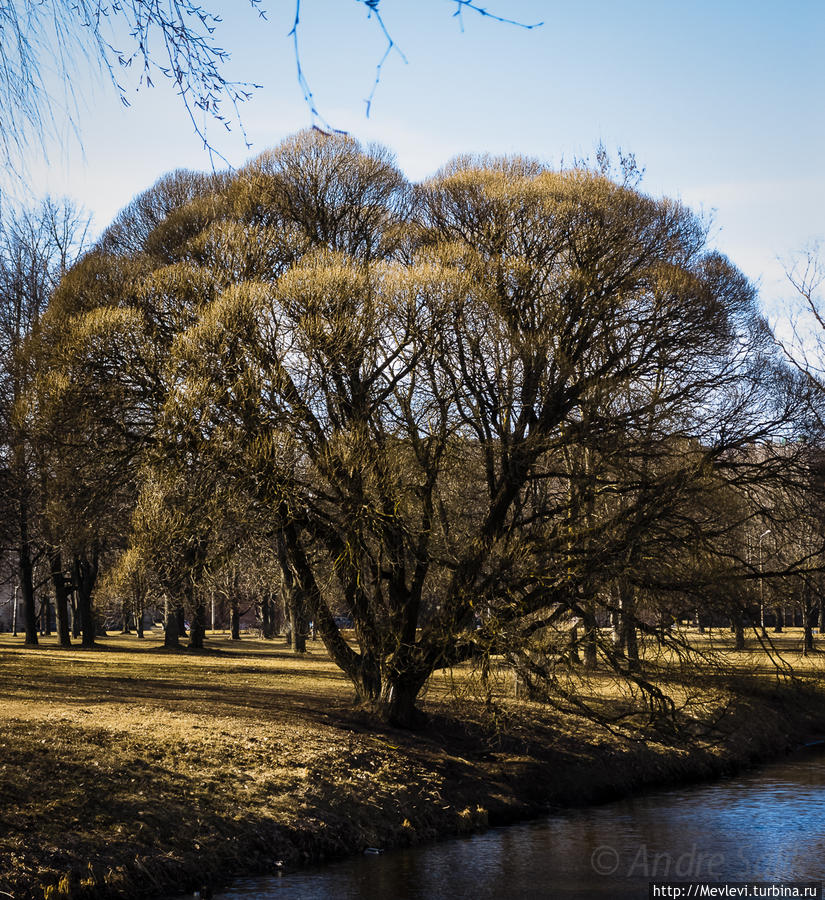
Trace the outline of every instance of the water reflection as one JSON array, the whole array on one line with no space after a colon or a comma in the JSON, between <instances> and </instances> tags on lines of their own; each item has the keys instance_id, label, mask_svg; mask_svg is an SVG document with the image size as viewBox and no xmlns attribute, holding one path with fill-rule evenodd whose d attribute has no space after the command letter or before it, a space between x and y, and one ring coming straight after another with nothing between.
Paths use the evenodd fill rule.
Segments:
<instances>
[{"instance_id":1,"label":"water reflection","mask_svg":"<svg viewBox=\"0 0 825 900\"><path fill-rule=\"evenodd\" d=\"M215 896L223 900L263 900L288 897L292 900L337 900L366 897L429 900L464 898L618 898L646 898L651 879L679 881L825 881L825 753L808 753L739 778L706 786L664 791L588 809L563 812L538 821L426 847L352 859L276 878L242 880L230 891Z\"/></svg>"}]
</instances>

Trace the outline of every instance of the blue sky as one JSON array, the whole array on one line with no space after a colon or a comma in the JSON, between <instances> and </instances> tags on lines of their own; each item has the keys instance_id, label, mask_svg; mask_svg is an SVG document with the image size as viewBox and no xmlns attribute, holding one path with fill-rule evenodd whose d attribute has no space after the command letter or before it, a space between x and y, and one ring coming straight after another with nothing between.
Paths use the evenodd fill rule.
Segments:
<instances>
[{"instance_id":1,"label":"blue sky","mask_svg":"<svg viewBox=\"0 0 825 900\"><path fill-rule=\"evenodd\" d=\"M825 235L825 0L691 0L580 0L574 3L549 0L483 0L488 11L544 26L527 31L464 12L462 33L451 0L380 0L384 20L409 62L394 54L387 60L368 120L364 104L386 43L363 5L355 0L302 0L301 46L304 69L325 119L360 139L388 144L410 179L421 179L459 152L523 153L556 164L592 154L597 144L633 152L646 171L643 188L653 195L672 195L713 218L712 241L760 285L763 302L770 311L788 294L778 259ZM93 212L97 228L103 228L120 207L165 172L178 167L209 168L209 159L168 85L137 91L128 86L131 109L124 109L104 76L80 64L72 83L80 102L78 122L83 145L71 138L50 147L48 165L36 160L30 165L35 191L72 196ZM211 0L206 5L225 16L216 38L231 52L230 75L264 85L241 110L252 149L247 149L237 127L230 133L210 124L210 138L233 166L312 122L297 82L289 32L294 14L294 0L262 0L269 19L261 22L242 0Z\"/></svg>"}]
</instances>

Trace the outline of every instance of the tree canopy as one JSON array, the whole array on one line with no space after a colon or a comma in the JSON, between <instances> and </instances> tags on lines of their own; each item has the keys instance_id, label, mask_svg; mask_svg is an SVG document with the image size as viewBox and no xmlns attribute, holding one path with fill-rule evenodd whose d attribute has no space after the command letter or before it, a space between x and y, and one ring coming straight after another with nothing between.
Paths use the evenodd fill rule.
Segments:
<instances>
[{"instance_id":1,"label":"tree canopy","mask_svg":"<svg viewBox=\"0 0 825 900\"><path fill-rule=\"evenodd\" d=\"M358 699L382 718L408 726L417 719L416 698L434 670L470 659L505 658L532 687L556 685L583 651L585 667L602 664L649 690L639 659L638 640L692 652L667 623L697 610L742 624L757 573L750 546L767 513L778 528L795 517L806 465L792 416L804 386L777 358L751 285L729 261L707 247L705 225L679 202L645 196L633 178L610 179L604 167L555 170L525 158L459 158L421 185L408 184L387 149L309 130L262 154L237 173L207 177L182 172L166 177L127 207L56 293L37 343L46 365L34 396L43 433L60 421L66 442L89 461L84 509L117 510L118 525L105 525L114 556L129 547L129 572L140 561L166 596L170 611L185 608L202 631L203 603L199 588L246 543L272 549L279 591L298 632L310 618L335 662L351 677ZM782 572L794 578L806 556L789 542ZM71 525L85 547L101 541ZM342 620L354 624L354 643L342 633Z\"/></svg>"}]
</instances>

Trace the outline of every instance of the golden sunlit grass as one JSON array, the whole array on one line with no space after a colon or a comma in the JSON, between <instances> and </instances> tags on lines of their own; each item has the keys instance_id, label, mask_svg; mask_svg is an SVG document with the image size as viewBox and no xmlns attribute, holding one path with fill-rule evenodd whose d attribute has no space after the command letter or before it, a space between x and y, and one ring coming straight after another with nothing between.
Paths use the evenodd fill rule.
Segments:
<instances>
[{"instance_id":1,"label":"golden sunlit grass","mask_svg":"<svg viewBox=\"0 0 825 900\"><path fill-rule=\"evenodd\" d=\"M0 635L0 691L1 695L0 782L4 799L0 832L0 890L20 891L23 885L49 882L80 865L82 879L121 886L127 896L138 887L132 880L140 876L142 887L190 886L202 876L205 882L244 866L261 868L262 859L291 861L351 850L354 835L362 845L387 842L394 832L430 837L437 833L429 812L437 808L443 778L428 761L438 750L424 742L416 755L401 753L385 736L369 734L352 705L352 693L337 669L319 649L298 660L282 644L245 639L241 645L210 636L210 649L201 653L164 651L153 638L109 637L98 651L59 650L48 637L38 649L22 649L20 640Z\"/></svg>"},{"instance_id":2,"label":"golden sunlit grass","mask_svg":"<svg viewBox=\"0 0 825 900\"><path fill-rule=\"evenodd\" d=\"M107 637L96 651L60 650L49 637L36 649L22 648L21 639L0 634L0 889L18 897L52 897L111 894L126 897L220 881L240 871L264 871L280 860L292 865L323 856L421 840L478 826L489 814L496 820L536 811L549 802L584 802L670 778L703 776L780 748L784 738L796 738L814 722L793 686L778 679L758 645L727 659L738 678L747 677L748 691L711 669L698 679L671 679L668 689L683 705L680 722L719 727L692 740L670 736L637 722L614 733L575 714L512 699L512 674L501 671L493 678L495 703L489 708L477 699L477 681L468 668L434 677L425 697L432 724L424 734L376 730L353 705L353 691L317 642L303 659L293 656L282 642L209 635L205 652L163 650L158 633L140 641L134 636ZM628 701L627 690L617 678L603 674L579 681L578 689L606 711ZM816 682L822 677L823 655L801 658L798 634L779 635L784 655Z\"/></svg>"}]
</instances>

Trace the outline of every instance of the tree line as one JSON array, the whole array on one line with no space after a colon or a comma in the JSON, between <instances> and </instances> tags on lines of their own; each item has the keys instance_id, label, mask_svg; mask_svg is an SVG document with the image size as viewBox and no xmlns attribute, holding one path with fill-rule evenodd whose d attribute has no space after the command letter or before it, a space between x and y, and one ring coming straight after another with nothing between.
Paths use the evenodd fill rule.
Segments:
<instances>
[{"instance_id":1,"label":"tree line","mask_svg":"<svg viewBox=\"0 0 825 900\"><path fill-rule=\"evenodd\" d=\"M646 196L632 163L613 169L605 157L558 172L527 158L460 157L420 184L409 184L385 148L315 131L300 132L231 174L171 173L130 203L90 249L76 239L41 262L16 260L14 229L3 231L3 479L7 510L6 558L15 568L25 611L26 641L36 642L36 574L49 581L62 644L68 644L68 589L73 589L83 645L95 643L95 609L109 596L135 610L164 598L167 645L177 646L182 618L191 622L190 646L203 645L209 591L256 597L268 623L282 607L300 652L309 620L367 708L383 721L414 725L419 694L434 671L468 661L506 660L532 692L563 692L568 672L605 667L656 697L645 660L662 649L684 660L704 651L675 622L729 626L739 648L748 629L780 622L774 607L800 609L810 650L821 598L822 516L817 392L805 372L785 361L758 306L755 289L730 261L708 247L706 225L680 202Z\"/></svg>"}]
</instances>

